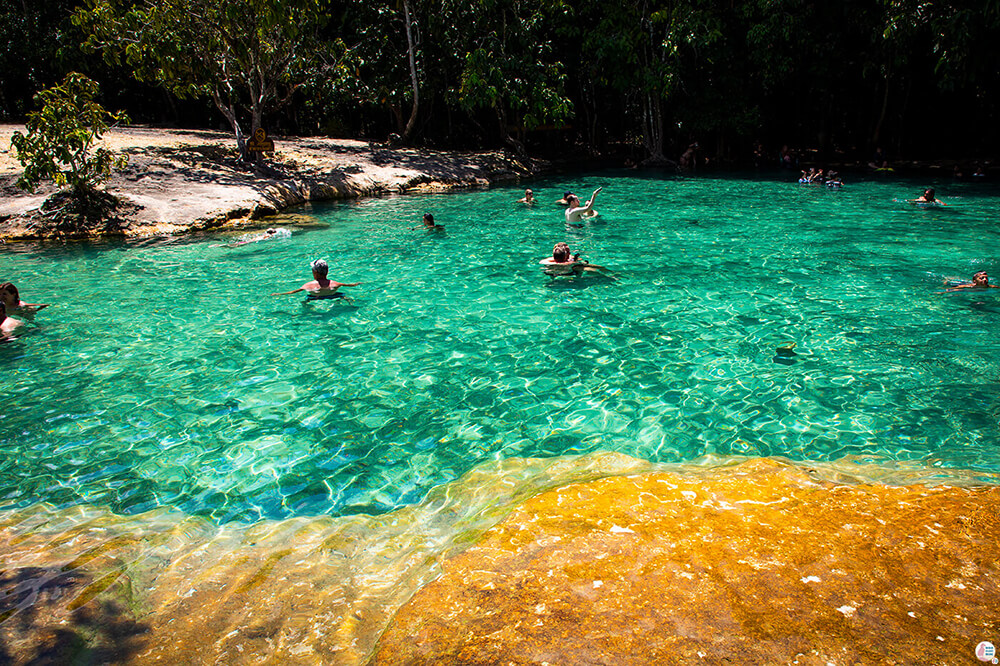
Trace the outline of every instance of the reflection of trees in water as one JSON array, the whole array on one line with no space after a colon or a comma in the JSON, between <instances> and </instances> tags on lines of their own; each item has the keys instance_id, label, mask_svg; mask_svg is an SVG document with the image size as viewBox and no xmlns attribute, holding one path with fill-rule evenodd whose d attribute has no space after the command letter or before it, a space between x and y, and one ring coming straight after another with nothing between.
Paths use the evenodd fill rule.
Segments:
<instances>
[{"instance_id":1,"label":"reflection of trees in water","mask_svg":"<svg viewBox=\"0 0 1000 666\"><path fill-rule=\"evenodd\" d=\"M97 579L85 571L65 567L25 567L8 569L0 573L0 664L120 663L127 660L142 647L141 635L147 631L146 625L136 622L125 604L113 599L92 599L95 595L114 585L129 585L116 571L107 574L109 580Z\"/></svg>"}]
</instances>

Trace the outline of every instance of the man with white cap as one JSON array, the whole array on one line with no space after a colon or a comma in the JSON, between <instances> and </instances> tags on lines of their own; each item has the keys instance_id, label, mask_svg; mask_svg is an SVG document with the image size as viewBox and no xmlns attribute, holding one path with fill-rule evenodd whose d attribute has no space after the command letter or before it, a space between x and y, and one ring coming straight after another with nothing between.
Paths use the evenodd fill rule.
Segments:
<instances>
[{"instance_id":1,"label":"man with white cap","mask_svg":"<svg viewBox=\"0 0 1000 666\"><path fill-rule=\"evenodd\" d=\"M311 266L314 279L304 284L299 288L288 292L272 293L270 296L294 294L306 290L306 301L342 298L353 304L352 300L345 294L338 291L342 287L350 287L357 286L361 283L341 283L327 279L328 269L328 263L321 258L312 262Z\"/></svg>"}]
</instances>

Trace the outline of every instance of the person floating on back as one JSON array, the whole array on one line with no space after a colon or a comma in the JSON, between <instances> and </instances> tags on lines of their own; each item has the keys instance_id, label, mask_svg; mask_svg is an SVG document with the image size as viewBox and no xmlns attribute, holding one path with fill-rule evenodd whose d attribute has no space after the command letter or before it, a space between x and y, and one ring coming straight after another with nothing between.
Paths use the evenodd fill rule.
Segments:
<instances>
[{"instance_id":1,"label":"person floating on back","mask_svg":"<svg viewBox=\"0 0 1000 666\"><path fill-rule=\"evenodd\" d=\"M1000 288L1000 285L994 285L989 283L989 278L986 271L979 271L973 275L972 282L955 284L951 280L946 280L944 284L950 288L942 292L937 293L945 293L968 289L979 290L993 288Z\"/></svg>"},{"instance_id":2,"label":"person floating on back","mask_svg":"<svg viewBox=\"0 0 1000 666\"><path fill-rule=\"evenodd\" d=\"M314 280L304 284L299 288L288 292L272 293L271 296L284 295L289 295L304 291L307 291L306 301L334 299L343 299L352 304L353 300L345 294L338 291L341 287L350 287L357 286L361 283L341 283L327 279L328 265L325 260L319 259L311 263Z\"/></svg>"},{"instance_id":3,"label":"person floating on back","mask_svg":"<svg viewBox=\"0 0 1000 666\"><path fill-rule=\"evenodd\" d=\"M40 310L49 306L49 304L33 303L26 303L20 299L19 292L16 286L10 282L6 282L0 285L0 302L3 302L6 307L7 312L13 315L32 317Z\"/></svg>"},{"instance_id":4,"label":"person floating on back","mask_svg":"<svg viewBox=\"0 0 1000 666\"><path fill-rule=\"evenodd\" d=\"M573 194L569 194L566 198L568 205L565 215L567 223L578 223L582 221L583 217L594 217L596 213L593 209L593 205L597 195L603 188L599 187L594 192L591 198L586 204L581 206L579 198Z\"/></svg>"},{"instance_id":5,"label":"person floating on back","mask_svg":"<svg viewBox=\"0 0 1000 666\"><path fill-rule=\"evenodd\" d=\"M585 272L603 273L613 278L608 269L579 259L579 254L573 256L569 247L565 242L559 242L554 246L552 256L544 258L539 262L543 267L543 271L551 277L566 276L578 277Z\"/></svg>"}]
</instances>

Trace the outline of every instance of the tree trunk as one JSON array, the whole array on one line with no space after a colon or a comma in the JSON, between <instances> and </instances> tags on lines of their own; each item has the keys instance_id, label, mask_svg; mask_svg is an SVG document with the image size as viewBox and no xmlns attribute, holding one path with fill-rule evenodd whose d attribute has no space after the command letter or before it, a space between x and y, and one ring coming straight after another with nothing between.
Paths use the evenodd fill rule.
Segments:
<instances>
[{"instance_id":1,"label":"tree trunk","mask_svg":"<svg viewBox=\"0 0 1000 666\"><path fill-rule=\"evenodd\" d=\"M246 160L248 152L246 142L246 137L243 132L232 106L224 102L217 89L213 88L212 93L213 102L230 124L235 136L240 158L242 160Z\"/></svg>"},{"instance_id":2,"label":"tree trunk","mask_svg":"<svg viewBox=\"0 0 1000 666\"><path fill-rule=\"evenodd\" d=\"M260 96L254 95L252 107L251 124L251 136L256 137L257 130L262 127L262 105ZM249 152L248 158L251 163L258 164L262 161L262 152L260 150Z\"/></svg>"},{"instance_id":3,"label":"tree trunk","mask_svg":"<svg viewBox=\"0 0 1000 666\"><path fill-rule=\"evenodd\" d=\"M872 144L876 146L881 145L881 132L887 113L890 88L890 71L887 69L884 79L884 90L880 113L871 137Z\"/></svg>"},{"instance_id":4,"label":"tree trunk","mask_svg":"<svg viewBox=\"0 0 1000 666\"><path fill-rule=\"evenodd\" d=\"M388 103L387 104L394 118L397 133L401 135L405 132L405 127L402 110L398 104Z\"/></svg>"},{"instance_id":5,"label":"tree trunk","mask_svg":"<svg viewBox=\"0 0 1000 666\"><path fill-rule=\"evenodd\" d=\"M512 136L508 130L506 118L506 113L497 107L496 112L498 121L500 126L501 134L503 141L513 148L516 154L519 158L527 163L530 168L531 161L523 144Z\"/></svg>"},{"instance_id":6,"label":"tree trunk","mask_svg":"<svg viewBox=\"0 0 1000 666\"><path fill-rule=\"evenodd\" d=\"M403 131L402 137L403 141L409 141L413 133L419 109L419 86L415 62L415 43L412 34L412 23L409 5L409 0L403 0L405 22L412 92L413 92L413 102L410 116Z\"/></svg>"},{"instance_id":7,"label":"tree trunk","mask_svg":"<svg viewBox=\"0 0 1000 666\"><path fill-rule=\"evenodd\" d=\"M649 156L643 163L648 164L664 164L670 162L663 153L663 121L661 99L647 92L644 102L644 121L643 125L644 143Z\"/></svg>"}]
</instances>

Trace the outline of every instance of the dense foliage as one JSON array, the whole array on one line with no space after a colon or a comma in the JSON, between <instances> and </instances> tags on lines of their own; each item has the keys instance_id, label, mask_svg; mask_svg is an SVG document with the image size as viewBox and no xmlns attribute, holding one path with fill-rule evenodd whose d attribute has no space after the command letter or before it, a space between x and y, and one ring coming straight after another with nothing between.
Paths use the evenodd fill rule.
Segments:
<instances>
[{"instance_id":1,"label":"dense foliage","mask_svg":"<svg viewBox=\"0 0 1000 666\"><path fill-rule=\"evenodd\" d=\"M736 162L749 159L758 144L769 162L783 145L817 149L819 160L839 153L864 161L877 146L896 157L987 157L996 150L999 88L995 54L1000 48L1000 1L852 0L828 4L804 0L624 0L612 4L598 0L50 0L16 0L0 8L0 72L10 84L0 91L0 116L17 121L30 109L29 97L74 69L88 73L139 121L190 124L190 99L201 99L200 124L215 127L225 120L240 142L261 125L277 133L327 134L443 146L478 147L505 145L518 153L618 153L638 159L674 159L696 141L705 156ZM133 80L163 88L160 98Z\"/></svg>"}]
</instances>

